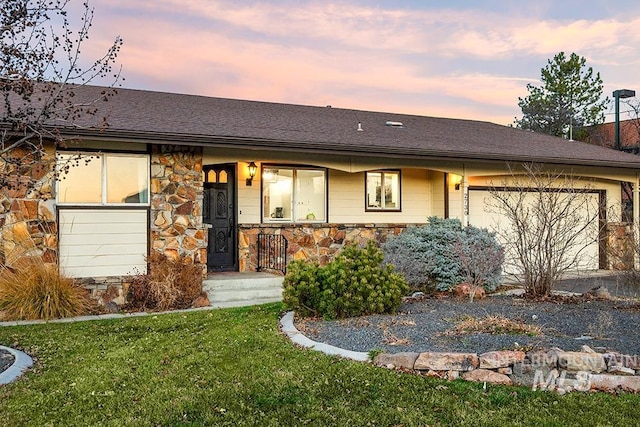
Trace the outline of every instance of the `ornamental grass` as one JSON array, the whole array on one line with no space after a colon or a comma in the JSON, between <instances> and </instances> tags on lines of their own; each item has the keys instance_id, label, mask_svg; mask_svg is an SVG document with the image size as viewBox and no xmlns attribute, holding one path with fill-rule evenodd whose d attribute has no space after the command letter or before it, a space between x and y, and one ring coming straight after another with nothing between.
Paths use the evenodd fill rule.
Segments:
<instances>
[{"instance_id":1,"label":"ornamental grass","mask_svg":"<svg viewBox=\"0 0 640 427\"><path fill-rule=\"evenodd\" d=\"M78 316L89 313L95 305L91 299L87 290L75 284L73 280L67 277L61 272L56 264L47 264L40 257L22 257L10 266L4 265L0 266L0 317L4 320L20 320L51 319Z\"/></svg>"}]
</instances>

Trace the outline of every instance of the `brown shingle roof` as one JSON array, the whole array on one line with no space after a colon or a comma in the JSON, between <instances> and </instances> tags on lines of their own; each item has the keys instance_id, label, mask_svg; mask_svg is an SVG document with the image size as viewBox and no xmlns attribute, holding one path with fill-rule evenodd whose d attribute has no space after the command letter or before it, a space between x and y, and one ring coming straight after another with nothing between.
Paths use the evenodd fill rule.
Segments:
<instances>
[{"instance_id":1,"label":"brown shingle roof","mask_svg":"<svg viewBox=\"0 0 640 427\"><path fill-rule=\"evenodd\" d=\"M113 137L149 139L186 144L209 145L228 145L252 148L266 147L278 150L304 150L335 153L358 153L366 155L484 160L532 161L580 165L594 165L640 168L640 157L589 144L572 141L481 121L441 118L325 107L318 107L209 97L125 89L118 89L118 94L99 106L108 116L109 127L103 134ZM81 96L93 96L104 88L88 86L81 88ZM387 121L402 122L403 128L385 126ZM357 131L359 122L364 131Z\"/></svg>"}]
</instances>

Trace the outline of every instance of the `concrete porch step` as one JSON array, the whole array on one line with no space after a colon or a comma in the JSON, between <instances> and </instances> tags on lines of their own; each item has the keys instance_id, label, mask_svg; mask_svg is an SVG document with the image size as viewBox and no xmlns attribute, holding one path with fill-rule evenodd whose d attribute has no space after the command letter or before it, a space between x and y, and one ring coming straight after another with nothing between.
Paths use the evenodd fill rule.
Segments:
<instances>
[{"instance_id":1,"label":"concrete porch step","mask_svg":"<svg viewBox=\"0 0 640 427\"><path fill-rule=\"evenodd\" d=\"M254 272L240 273L235 273L217 273L213 274L203 282L203 289L207 294L212 307L220 308L227 307L234 307L254 305L270 302L282 301L282 290L283 276L280 276L267 273L258 273Z\"/></svg>"},{"instance_id":2,"label":"concrete porch step","mask_svg":"<svg viewBox=\"0 0 640 427\"><path fill-rule=\"evenodd\" d=\"M244 307L269 303L274 302L279 302L283 298L279 297L277 298L265 298L247 299L234 301L218 302L211 302L211 307L216 308L223 308Z\"/></svg>"}]
</instances>

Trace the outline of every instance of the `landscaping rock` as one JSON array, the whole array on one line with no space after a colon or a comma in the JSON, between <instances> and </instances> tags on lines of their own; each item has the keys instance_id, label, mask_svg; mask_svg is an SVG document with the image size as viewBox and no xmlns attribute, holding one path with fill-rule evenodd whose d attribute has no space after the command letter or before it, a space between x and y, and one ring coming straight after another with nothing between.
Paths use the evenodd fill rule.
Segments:
<instances>
[{"instance_id":1,"label":"landscaping rock","mask_svg":"<svg viewBox=\"0 0 640 427\"><path fill-rule=\"evenodd\" d=\"M589 379L590 383L591 389L611 392L619 390L630 392L640 392L640 377L636 376L604 375L590 375Z\"/></svg>"},{"instance_id":2,"label":"landscaping rock","mask_svg":"<svg viewBox=\"0 0 640 427\"><path fill-rule=\"evenodd\" d=\"M635 370L630 368L625 367L620 365L613 365L608 367L607 372L607 373L615 375L635 375Z\"/></svg>"},{"instance_id":3,"label":"landscaping rock","mask_svg":"<svg viewBox=\"0 0 640 427\"><path fill-rule=\"evenodd\" d=\"M192 304L192 308L197 308L208 307L211 305L206 292L202 292L193 302Z\"/></svg>"},{"instance_id":4,"label":"landscaping rock","mask_svg":"<svg viewBox=\"0 0 640 427\"><path fill-rule=\"evenodd\" d=\"M113 301L109 301L104 304L104 308L107 313L117 313L120 311L120 307Z\"/></svg>"},{"instance_id":5,"label":"landscaping rock","mask_svg":"<svg viewBox=\"0 0 640 427\"><path fill-rule=\"evenodd\" d=\"M585 353L589 353L592 354L597 353L597 352L587 345L582 345L581 348L581 352Z\"/></svg>"},{"instance_id":6,"label":"landscaping rock","mask_svg":"<svg viewBox=\"0 0 640 427\"><path fill-rule=\"evenodd\" d=\"M529 362L514 363L513 372L510 377L513 382L513 384L522 386L533 387L535 383L539 383L541 378L547 379L551 376L555 380L559 374L555 368L548 365L540 364L533 364Z\"/></svg>"},{"instance_id":7,"label":"landscaping rock","mask_svg":"<svg viewBox=\"0 0 640 427\"><path fill-rule=\"evenodd\" d=\"M608 353L604 355L606 361L608 366L615 366L613 365L621 366L635 370L640 369L640 356L636 355L637 356L626 355L613 352L615 353Z\"/></svg>"},{"instance_id":8,"label":"landscaping rock","mask_svg":"<svg viewBox=\"0 0 640 427\"><path fill-rule=\"evenodd\" d=\"M460 378L460 371L455 370L451 370L446 372L445 377L448 380L452 381L457 379Z\"/></svg>"},{"instance_id":9,"label":"landscaping rock","mask_svg":"<svg viewBox=\"0 0 640 427\"><path fill-rule=\"evenodd\" d=\"M479 362L477 354L471 353L442 353L428 352L426 353L421 353L415 362L414 369L419 370L425 370L446 371L450 370L463 371L470 371L479 366Z\"/></svg>"},{"instance_id":10,"label":"landscaping rock","mask_svg":"<svg viewBox=\"0 0 640 427\"><path fill-rule=\"evenodd\" d=\"M531 352L527 354L525 358L526 362L534 367L549 367L554 368L558 366L558 362L559 354L563 352L562 350L558 349L552 349L548 351L541 351Z\"/></svg>"},{"instance_id":11,"label":"landscaping rock","mask_svg":"<svg viewBox=\"0 0 640 427\"><path fill-rule=\"evenodd\" d=\"M531 386L533 390L556 390L557 386L557 381L560 376L560 372L556 369L552 369L548 371L542 369L534 370L532 379Z\"/></svg>"},{"instance_id":12,"label":"landscaping rock","mask_svg":"<svg viewBox=\"0 0 640 427\"><path fill-rule=\"evenodd\" d=\"M512 385L513 383L511 379L506 375L486 369L476 369L462 374L463 379L470 381L481 382L486 382L495 384Z\"/></svg>"},{"instance_id":13,"label":"landscaping rock","mask_svg":"<svg viewBox=\"0 0 640 427\"><path fill-rule=\"evenodd\" d=\"M597 286L584 294L585 296L597 299L608 300L612 298L610 293L608 289L606 287L602 286Z\"/></svg>"},{"instance_id":14,"label":"landscaping rock","mask_svg":"<svg viewBox=\"0 0 640 427\"><path fill-rule=\"evenodd\" d=\"M556 391L562 394L566 392L577 391L581 391L585 392L590 390L589 378L589 374L585 372L581 373L579 378L568 378L565 376L561 375L557 378L556 383Z\"/></svg>"},{"instance_id":15,"label":"landscaping rock","mask_svg":"<svg viewBox=\"0 0 640 427\"><path fill-rule=\"evenodd\" d=\"M526 356L525 352L519 351L493 351L491 352L484 353L479 356L479 368L484 369L492 369L505 368L510 366L517 362L522 362Z\"/></svg>"},{"instance_id":16,"label":"landscaping rock","mask_svg":"<svg viewBox=\"0 0 640 427\"><path fill-rule=\"evenodd\" d=\"M113 286L109 286L100 296L98 302L105 306L108 312L119 312L119 306L124 305L125 299L123 294L123 290L119 287ZM115 310L113 306L114 306L115 304Z\"/></svg>"},{"instance_id":17,"label":"landscaping rock","mask_svg":"<svg viewBox=\"0 0 640 427\"><path fill-rule=\"evenodd\" d=\"M572 372L587 371L598 373L605 371L607 367L604 357L600 354L594 353L570 352L563 352L558 355L558 368L565 369Z\"/></svg>"},{"instance_id":18,"label":"landscaping rock","mask_svg":"<svg viewBox=\"0 0 640 427\"><path fill-rule=\"evenodd\" d=\"M378 355L374 358L374 364L379 366L383 366L391 369L396 368L407 369L414 370L414 365L420 353L414 352L402 352L400 353L391 354L387 353L383 353Z\"/></svg>"},{"instance_id":19,"label":"landscaping rock","mask_svg":"<svg viewBox=\"0 0 640 427\"><path fill-rule=\"evenodd\" d=\"M470 299L473 293L473 299L483 299L487 296L484 288L466 283L462 283L457 285L454 289L454 293L457 298L465 298Z\"/></svg>"}]
</instances>

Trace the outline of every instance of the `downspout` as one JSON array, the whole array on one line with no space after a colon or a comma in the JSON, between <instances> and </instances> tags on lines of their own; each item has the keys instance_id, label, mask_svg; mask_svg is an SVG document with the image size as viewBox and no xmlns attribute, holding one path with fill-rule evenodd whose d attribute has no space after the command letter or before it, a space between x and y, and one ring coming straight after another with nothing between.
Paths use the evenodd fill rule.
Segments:
<instances>
[{"instance_id":1,"label":"downspout","mask_svg":"<svg viewBox=\"0 0 640 427\"><path fill-rule=\"evenodd\" d=\"M444 175L444 189L443 187L444 193L444 219L448 219L449 217L449 210L450 212L449 203L449 173L445 172Z\"/></svg>"}]
</instances>

